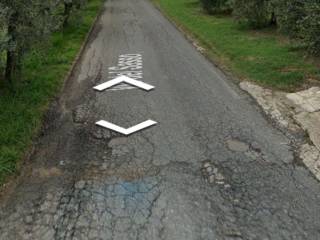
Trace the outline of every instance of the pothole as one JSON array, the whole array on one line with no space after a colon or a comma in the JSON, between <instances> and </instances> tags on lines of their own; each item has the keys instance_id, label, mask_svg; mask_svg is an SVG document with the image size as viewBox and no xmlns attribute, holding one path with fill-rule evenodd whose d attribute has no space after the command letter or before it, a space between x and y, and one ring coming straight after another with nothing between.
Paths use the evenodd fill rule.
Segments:
<instances>
[{"instance_id":1,"label":"pothole","mask_svg":"<svg viewBox=\"0 0 320 240\"><path fill-rule=\"evenodd\" d=\"M94 130L92 132L93 139L94 138L98 140L108 140L112 137L112 133L108 130L100 128L94 128Z\"/></svg>"},{"instance_id":2,"label":"pothole","mask_svg":"<svg viewBox=\"0 0 320 240\"><path fill-rule=\"evenodd\" d=\"M218 167L215 166L215 165L208 161L205 161L203 164L201 171L203 176L208 183L212 184L216 183L214 184L224 185L227 189L227 187L231 187L227 184L225 184L225 178L221 171L219 171Z\"/></svg>"},{"instance_id":3,"label":"pothole","mask_svg":"<svg viewBox=\"0 0 320 240\"><path fill-rule=\"evenodd\" d=\"M87 105L79 105L81 106L77 106L76 108L73 112L73 121L76 123L85 123L87 121L87 117L88 115L89 109Z\"/></svg>"},{"instance_id":4,"label":"pothole","mask_svg":"<svg viewBox=\"0 0 320 240\"><path fill-rule=\"evenodd\" d=\"M249 150L249 145L244 142L234 139L231 139L226 142L226 143L228 147L231 151L240 152L245 152Z\"/></svg>"},{"instance_id":5,"label":"pothole","mask_svg":"<svg viewBox=\"0 0 320 240\"><path fill-rule=\"evenodd\" d=\"M226 141L226 146L227 144L228 149L234 152L243 153L249 158L254 160L261 159L259 160L264 160L264 155L262 151L259 147L257 143L248 144L239 140L233 139L229 139L231 140Z\"/></svg>"}]
</instances>

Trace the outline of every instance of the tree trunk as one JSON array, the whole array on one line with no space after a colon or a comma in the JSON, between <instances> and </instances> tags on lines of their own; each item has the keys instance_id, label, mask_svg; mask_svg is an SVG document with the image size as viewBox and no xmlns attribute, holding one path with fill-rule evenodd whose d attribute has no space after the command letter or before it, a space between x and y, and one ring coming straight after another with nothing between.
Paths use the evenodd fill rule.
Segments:
<instances>
[{"instance_id":1,"label":"tree trunk","mask_svg":"<svg viewBox=\"0 0 320 240\"><path fill-rule=\"evenodd\" d=\"M275 12L272 12L271 18L270 21L270 25L272 26L276 26L277 24L277 20Z\"/></svg>"},{"instance_id":2,"label":"tree trunk","mask_svg":"<svg viewBox=\"0 0 320 240\"><path fill-rule=\"evenodd\" d=\"M63 28L66 28L68 25L69 19L73 5L72 1L71 3L64 3L64 17Z\"/></svg>"},{"instance_id":3,"label":"tree trunk","mask_svg":"<svg viewBox=\"0 0 320 240\"><path fill-rule=\"evenodd\" d=\"M76 6L75 6L77 10L81 9L81 5L82 5L80 1L77 1L76 4Z\"/></svg>"},{"instance_id":4,"label":"tree trunk","mask_svg":"<svg viewBox=\"0 0 320 240\"><path fill-rule=\"evenodd\" d=\"M6 81L8 81L11 85L12 81L12 78L15 71L15 56L14 52L13 52L9 50L7 52L6 66L5 73L5 77Z\"/></svg>"},{"instance_id":5,"label":"tree trunk","mask_svg":"<svg viewBox=\"0 0 320 240\"><path fill-rule=\"evenodd\" d=\"M15 72L15 67L17 59L16 58L16 49L9 49L7 50L5 74L5 79L10 83L12 83L12 79ZM18 18L18 14L17 13L13 13L10 17L9 19L8 26L8 35L10 36L9 45L10 46L15 45L16 43L16 23Z\"/></svg>"}]
</instances>

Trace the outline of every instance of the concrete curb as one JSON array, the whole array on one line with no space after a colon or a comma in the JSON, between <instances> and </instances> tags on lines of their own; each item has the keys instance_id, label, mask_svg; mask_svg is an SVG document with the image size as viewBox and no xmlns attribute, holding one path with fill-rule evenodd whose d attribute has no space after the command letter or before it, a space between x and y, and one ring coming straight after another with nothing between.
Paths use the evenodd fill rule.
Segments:
<instances>
[{"instance_id":1,"label":"concrete curb","mask_svg":"<svg viewBox=\"0 0 320 240\"><path fill-rule=\"evenodd\" d=\"M266 114L268 116L276 123L280 126L280 129L286 129L292 132L304 131L306 137L303 141L298 143L299 156L309 170L313 173L316 178L320 181L320 114L319 108L320 98L320 89L316 88L311 88L304 91L290 94L283 92L270 90L249 82L241 82L239 87L253 97Z\"/></svg>"}]
</instances>

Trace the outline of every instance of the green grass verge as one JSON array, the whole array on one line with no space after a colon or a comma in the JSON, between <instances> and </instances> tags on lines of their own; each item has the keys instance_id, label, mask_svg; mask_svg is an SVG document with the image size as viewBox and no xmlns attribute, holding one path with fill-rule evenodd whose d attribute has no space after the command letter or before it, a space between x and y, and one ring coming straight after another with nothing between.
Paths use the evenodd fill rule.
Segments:
<instances>
[{"instance_id":1,"label":"green grass verge","mask_svg":"<svg viewBox=\"0 0 320 240\"><path fill-rule=\"evenodd\" d=\"M319 71L313 63L304 59L302 53L297 51L274 30L270 29L263 31L250 31L244 27L236 23L231 17L225 16L212 16L205 14L202 10L198 0L153 0L167 16L173 20L202 44L206 49L208 55L219 61L240 78L256 82L262 85L278 89L290 91L301 87L308 82L307 79L319 79Z\"/></svg>"},{"instance_id":2,"label":"green grass verge","mask_svg":"<svg viewBox=\"0 0 320 240\"><path fill-rule=\"evenodd\" d=\"M41 126L43 117L51 100L61 88L63 81L71 66L80 48L102 5L103 0L89 0L85 8L78 13L77 17L81 16L81 21L76 24L72 20L69 27L63 33L57 33L53 35L46 49L41 51L35 50L26 57L23 73L20 80L15 83L15 92L14 94L4 90L4 88L0 88L0 184L4 182L5 177L15 172L17 167L17 163L22 159L25 153L30 146L33 138L38 132Z\"/></svg>"}]
</instances>

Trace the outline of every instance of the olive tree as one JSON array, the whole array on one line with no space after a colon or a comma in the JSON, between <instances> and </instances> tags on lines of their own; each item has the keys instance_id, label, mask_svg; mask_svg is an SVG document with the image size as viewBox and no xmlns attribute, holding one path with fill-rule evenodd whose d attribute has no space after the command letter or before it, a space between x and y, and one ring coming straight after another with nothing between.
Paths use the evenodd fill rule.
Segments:
<instances>
[{"instance_id":1,"label":"olive tree","mask_svg":"<svg viewBox=\"0 0 320 240\"><path fill-rule=\"evenodd\" d=\"M278 25L281 31L287 34L292 37L299 37L301 33L300 28L301 30L301 23L303 19L307 16L306 7L306 0L274 0L276 3L276 8Z\"/></svg>"},{"instance_id":2,"label":"olive tree","mask_svg":"<svg viewBox=\"0 0 320 240\"><path fill-rule=\"evenodd\" d=\"M72 13L73 12L80 9L84 4L85 4L86 0L62 0L63 6L64 6L63 17L64 18L63 23L63 28L64 28L68 25L70 17Z\"/></svg>"},{"instance_id":3,"label":"olive tree","mask_svg":"<svg viewBox=\"0 0 320 240\"><path fill-rule=\"evenodd\" d=\"M11 82L14 74L20 68L22 59L25 53L30 49L32 45L40 41L50 34L53 28L52 21L53 17L51 13L52 2L50 0L46 1L38 0L1 0L1 8L5 10L2 16L2 25L4 29L1 34L1 52L5 51L5 79Z\"/></svg>"},{"instance_id":4,"label":"olive tree","mask_svg":"<svg viewBox=\"0 0 320 240\"><path fill-rule=\"evenodd\" d=\"M5 56L4 56L6 52L8 39L7 32L6 23L5 18L6 20L6 15L7 9L2 5L4 4L0 3L0 73L2 73L3 72Z\"/></svg>"},{"instance_id":5,"label":"olive tree","mask_svg":"<svg viewBox=\"0 0 320 240\"><path fill-rule=\"evenodd\" d=\"M320 55L320 0L232 0L228 1L210 0L201 0L204 7L209 9L219 8L226 2L232 2L233 14L239 22L245 22L250 26L254 28L261 28L273 25L278 27L281 32L287 34L291 37L299 40L304 43L311 53L318 55Z\"/></svg>"},{"instance_id":6,"label":"olive tree","mask_svg":"<svg viewBox=\"0 0 320 240\"><path fill-rule=\"evenodd\" d=\"M320 1L318 0L313 0L311 1L307 1L305 7L305 17L301 20L300 25L300 31L304 41L308 47L309 50L312 54L320 56Z\"/></svg>"},{"instance_id":7,"label":"olive tree","mask_svg":"<svg viewBox=\"0 0 320 240\"><path fill-rule=\"evenodd\" d=\"M291 37L297 38L303 42L312 54L320 55L320 0L277 0L277 12L278 24L281 31L287 34Z\"/></svg>"}]
</instances>

